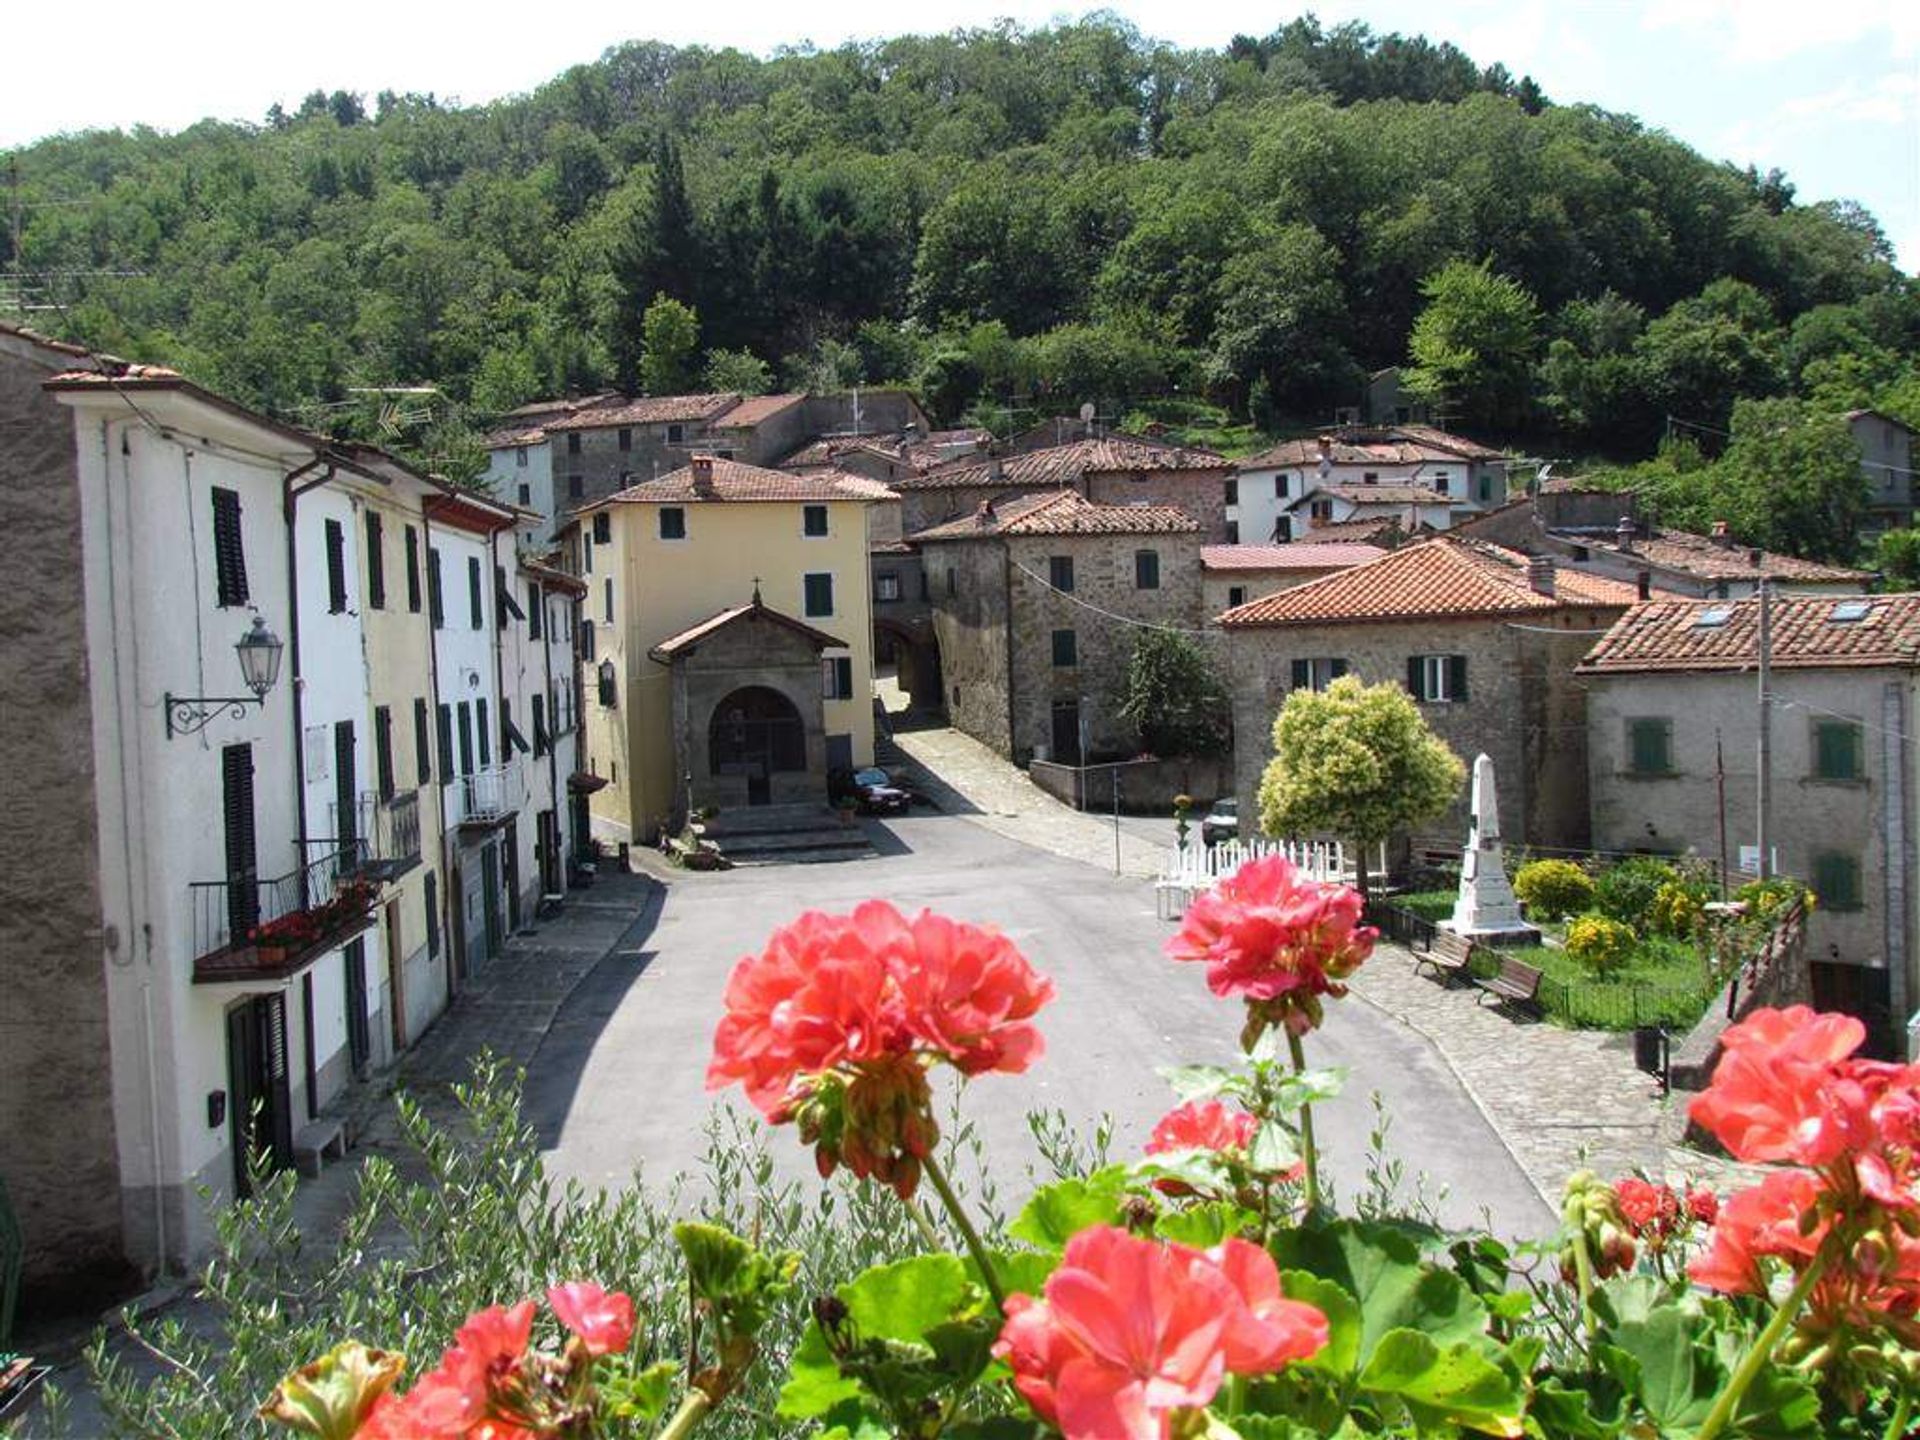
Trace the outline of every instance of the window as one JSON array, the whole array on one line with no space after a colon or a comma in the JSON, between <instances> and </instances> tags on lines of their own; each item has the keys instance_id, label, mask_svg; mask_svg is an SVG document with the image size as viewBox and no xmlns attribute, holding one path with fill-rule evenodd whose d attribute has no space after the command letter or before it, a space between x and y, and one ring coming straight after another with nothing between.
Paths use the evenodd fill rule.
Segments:
<instances>
[{"instance_id":1,"label":"window","mask_svg":"<svg viewBox=\"0 0 1920 1440\"><path fill-rule=\"evenodd\" d=\"M1479 502L1490 503L1493 497L1492 475L1483 472L1478 478L1477 491Z\"/></svg>"},{"instance_id":2,"label":"window","mask_svg":"<svg viewBox=\"0 0 1920 1440\"><path fill-rule=\"evenodd\" d=\"M503 630L508 627L509 617L524 621L527 617L516 598L508 580L504 566L496 565L494 569L494 586L498 627Z\"/></svg>"},{"instance_id":3,"label":"window","mask_svg":"<svg viewBox=\"0 0 1920 1440\"><path fill-rule=\"evenodd\" d=\"M1240 537L1239 525L1237 520L1227 520L1224 525L1226 544L1238 544Z\"/></svg>"},{"instance_id":4,"label":"window","mask_svg":"<svg viewBox=\"0 0 1920 1440\"><path fill-rule=\"evenodd\" d=\"M923 602L930 602L930 577L923 567L919 576L919 599Z\"/></svg>"},{"instance_id":5,"label":"window","mask_svg":"<svg viewBox=\"0 0 1920 1440\"><path fill-rule=\"evenodd\" d=\"M597 672L598 696L601 706L611 707L616 704L617 695L615 667L610 659L600 663Z\"/></svg>"},{"instance_id":6,"label":"window","mask_svg":"<svg viewBox=\"0 0 1920 1440\"><path fill-rule=\"evenodd\" d=\"M1467 700L1467 659L1460 655L1415 655L1408 658L1407 688L1416 700L1426 703L1458 703Z\"/></svg>"},{"instance_id":7,"label":"window","mask_svg":"<svg viewBox=\"0 0 1920 1440\"><path fill-rule=\"evenodd\" d=\"M1246 603L1246 586L1230 586L1228 592L1228 608L1237 607Z\"/></svg>"},{"instance_id":8,"label":"window","mask_svg":"<svg viewBox=\"0 0 1920 1440\"><path fill-rule=\"evenodd\" d=\"M480 767L485 768L491 764L491 733L489 725L489 707L486 699L482 698L475 702L478 759Z\"/></svg>"},{"instance_id":9,"label":"window","mask_svg":"<svg viewBox=\"0 0 1920 1440\"><path fill-rule=\"evenodd\" d=\"M1224 503L1228 505L1236 505L1238 500L1237 487L1237 478L1229 477L1224 482Z\"/></svg>"},{"instance_id":10,"label":"window","mask_svg":"<svg viewBox=\"0 0 1920 1440\"><path fill-rule=\"evenodd\" d=\"M617 447L620 452L629 452L632 447L632 430L624 427L617 430Z\"/></svg>"},{"instance_id":11,"label":"window","mask_svg":"<svg viewBox=\"0 0 1920 1440\"><path fill-rule=\"evenodd\" d=\"M392 751L391 718L390 708L385 706L375 707L373 715L374 727L376 787L382 800L390 800L395 792Z\"/></svg>"},{"instance_id":12,"label":"window","mask_svg":"<svg viewBox=\"0 0 1920 1440\"><path fill-rule=\"evenodd\" d=\"M437 735L441 784L449 784L455 776L453 741L452 712L450 704L441 702L437 711Z\"/></svg>"},{"instance_id":13,"label":"window","mask_svg":"<svg viewBox=\"0 0 1920 1440\"><path fill-rule=\"evenodd\" d=\"M330 613L340 613L346 611L348 604L345 569L344 528L337 519L329 518L324 521L324 538L328 588L328 607Z\"/></svg>"},{"instance_id":14,"label":"window","mask_svg":"<svg viewBox=\"0 0 1920 1440\"><path fill-rule=\"evenodd\" d=\"M1433 483L1436 493L1440 495L1448 495L1450 491L1450 473L1444 470L1434 472Z\"/></svg>"},{"instance_id":15,"label":"window","mask_svg":"<svg viewBox=\"0 0 1920 1440\"><path fill-rule=\"evenodd\" d=\"M567 454L572 455L579 455L581 451L581 436L577 433L572 433L567 436Z\"/></svg>"},{"instance_id":16,"label":"window","mask_svg":"<svg viewBox=\"0 0 1920 1440\"><path fill-rule=\"evenodd\" d=\"M1072 556L1065 555L1049 556L1049 582L1052 588L1061 592L1071 593L1075 587L1074 562Z\"/></svg>"},{"instance_id":17,"label":"window","mask_svg":"<svg viewBox=\"0 0 1920 1440\"><path fill-rule=\"evenodd\" d=\"M875 577L875 597L877 601L883 602L898 601L901 597L901 589L898 575L893 572L879 572Z\"/></svg>"},{"instance_id":18,"label":"window","mask_svg":"<svg viewBox=\"0 0 1920 1440\"><path fill-rule=\"evenodd\" d=\"M1363 483L1368 484L1376 484L1378 481L1378 472L1363 472Z\"/></svg>"},{"instance_id":19,"label":"window","mask_svg":"<svg viewBox=\"0 0 1920 1440\"><path fill-rule=\"evenodd\" d=\"M1828 616L1831 623L1854 623L1866 619L1872 610L1872 603L1864 600L1844 600L1835 605Z\"/></svg>"},{"instance_id":20,"label":"window","mask_svg":"<svg viewBox=\"0 0 1920 1440\"><path fill-rule=\"evenodd\" d=\"M570 474L567 478L567 490L569 499L574 500L582 499L584 495L584 484L583 477L578 474Z\"/></svg>"},{"instance_id":21,"label":"window","mask_svg":"<svg viewBox=\"0 0 1920 1440\"><path fill-rule=\"evenodd\" d=\"M543 637L544 606L538 582L529 581L526 588L527 598L527 617L530 638L539 639Z\"/></svg>"},{"instance_id":22,"label":"window","mask_svg":"<svg viewBox=\"0 0 1920 1440\"><path fill-rule=\"evenodd\" d=\"M531 486L526 483L520 483L517 487L517 501L521 507L531 507Z\"/></svg>"},{"instance_id":23,"label":"window","mask_svg":"<svg viewBox=\"0 0 1920 1440\"><path fill-rule=\"evenodd\" d=\"M411 525L405 525L404 532L405 569L408 601L408 607L411 613L420 613L422 602L417 530Z\"/></svg>"},{"instance_id":24,"label":"window","mask_svg":"<svg viewBox=\"0 0 1920 1440\"><path fill-rule=\"evenodd\" d=\"M946 570L946 596L950 599L956 595L956 573L954 567L950 566Z\"/></svg>"},{"instance_id":25,"label":"window","mask_svg":"<svg viewBox=\"0 0 1920 1440\"><path fill-rule=\"evenodd\" d=\"M428 594L431 624L434 629L442 628L445 622L444 613L441 557L438 547L430 546L428 550Z\"/></svg>"},{"instance_id":26,"label":"window","mask_svg":"<svg viewBox=\"0 0 1920 1440\"><path fill-rule=\"evenodd\" d=\"M470 615L470 628L477 630L484 628L483 591L481 565L479 558L470 556L467 562L467 569Z\"/></svg>"},{"instance_id":27,"label":"window","mask_svg":"<svg viewBox=\"0 0 1920 1440\"><path fill-rule=\"evenodd\" d=\"M1854 855L1838 852L1815 853L1812 865L1812 887L1821 908L1835 912L1856 911L1862 908L1860 864Z\"/></svg>"},{"instance_id":28,"label":"window","mask_svg":"<svg viewBox=\"0 0 1920 1440\"><path fill-rule=\"evenodd\" d=\"M516 456L515 463L518 468L525 468L528 463L528 451L526 446L520 446L516 448Z\"/></svg>"},{"instance_id":29,"label":"window","mask_svg":"<svg viewBox=\"0 0 1920 1440\"><path fill-rule=\"evenodd\" d=\"M1141 550L1135 552L1134 559L1135 588L1143 590L1159 589L1159 554L1153 550Z\"/></svg>"},{"instance_id":30,"label":"window","mask_svg":"<svg viewBox=\"0 0 1920 1440\"><path fill-rule=\"evenodd\" d=\"M593 516L593 542L598 545L603 545L611 543L611 517L610 512L603 510Z\"/></svg>"},{"instance_id":31,"label":"window","mask_svg":"<svg viewBox=\"0 0 1920 1440\"><path fill-rule=\"evenodd\" d=\"M369 508L364 516L367 556L367 603L371 609L385 609L383 534L382 517L378 511Z\"/></svg>"},{"instance_id":32,"label":"window","mask_svg":"<svg viewBox=\"0 0 1920 1440\"><path fill-rule=\"evenodd\" d=\"M1733 612L1731 607L1715 605L1699 612L1692 622L1692 628L1707 629L1725 628Z\"/></svg>"},{"instance_id":33,"label":"window","mask_svg":"<svg viewBox=\"0 0 1920 1440\"><path fill-rule=\"evenodd\" d=\"M1071 629L1056 629L1051 632L1052 652L1052 664L1056 667L1071 667L1077 665L1077 641L1076 632Z\"/></svg>"},{"instance_id":34,"label":"window","mask_svg":"<svg viewBox=\"0 0 1920 1440\"><path fill-rule=\"evenodd\" d=\"M594 571L594 546L590 532L583 532L581 539L582 573L591 575Z\"/></svg>"},{"instance_id":35,"label":"window","mask_svg":"<svg viewBox=\"0 0 1920 1440\"><path fill-rule=\"evenodd\" d=\"M216 487L211 490L214 526L214 552L216 567L217 606L224 607L245 605L249 597L240 519L241 511L238 493L232 490Z\"/></svg>"},{"instance_id":36,"label":"window","mask_svg":"<svg viewBox=\"0 0 1920 1440\"><path fill-rule=\"evenodd\" d=\"M1288 498L1290 477L1284 473L1276 475L1274 483L1274 492L1276 500Z\"/></svg>"},{"instance_id":37,"label":"window","mask_svg":"<svg viewBox=\"0 0 1920 1440\"><path fill-rule=\"evenodd\" d=\"M546 696L536 694L531 697L533 734L532 749L536 758L545 755L548 749L546 719Z\"/></svg>"},{"instance_id":38,"label":"window","mask_svg":"<svg viewBox=\"0 0 1920 1440\"><path fill-rule=\"evenodd\" d=\"M831 573L809 573L804 578L804 614L809 617L825 617L833 615L833 577Z\"/></svg>"},{"instance_id":39,"label":"window","mask_svg":"<svg viewBox=\"0 0 1920 1440\"><path fill-rule=\"evenodd\" d=\"M437 899L437 874L430 869L424 877L423 898L424 924L429 955L437 957L440 949L440 932Z\"/></svg>"},{"instance_id":40,"label":"window","mask_svg":"<svg viewBox=\"0 0 1920 1440\"><path fill-rule=\"evenodd\" d=\"M1859 724L1851 721L1818 721L1814 726L1814 779L1833 781L1854 781L1864 779L1863 730Z\"/></svg>"},{"instance_id":41,"label":"window","mask_svg":"<svg viewBox=\"0 0 1920 1440\"><path fill-rule=\"evenodd\" d=\"M1672 724L1670 718L1629 718L1627 725L1628 773L1639 775L1668 775L1673 773L1671 748Z\"/></svg>"},{"instance_id":42,"label":"window","mask_svg":"<svg viewBox=\"0 0 1920 1440\"><path fill-rule=\"evenodd\" d=\"M679 506L663 506L659 511L658 531L660 540L684 540L687 536L686 513L684 508Z\"/></svg>"},{"instance_id":43,"label":"window","mask_svg":"<svg viewBox=\"0 0 1920 1440\"><path fill-rule=\"evenodd\" d=\"M816 538L828 536L829 531L829 522L828 507L823 504L811 504L803 507L803 535Z\"/></svg>"},{"instance_id":44,"label":"window","mask_svg":"<svg viewBox=\"0 0 1920 1440\"><path fill-rule=\"evenodd\" d=\"M853 698L852 662L850 657L841 656L837 657L822 657L823 698L829 700L848 700Z\"/></svg>"},{"instance_id":45,"label":"window","mask_svg":"<svg viewBox=\"0 0 1920 1440\"><path fill-rule=\"evenodd\" d=\"M593 660L596 656L596 635L592 621L582 617L577 626L579 654L583 660Z\"/></svg>"},{"instance_id":46,"label":"window","mask_svg":"<svg viewBox=\"0 0 1920 1440\"><path fill-rule=\"evenodd\" d=\"M1324 690L1334 680L1348 674L1348 662L1344 657L1296 659L1291 662L1291 685L1293 689Z\"/></svg>"},{"instance_id":47,"label":"window","mask_svg":"<svg viewBox=\"0 0 1920 1440\"><path fill-rule=\"evenodd\" d=\"M1276 519L1271 539L1277 543L1289 543L1292 538L1292 519L1288 516L1280 516Z\"/></svg>"},{"instance_id":48,"label":"window","mask_svg":"<svg viewBox=\"0 0 1920 1440\"><path fill-rule=\"evenodd\" d=\"M459 755L459 773L464 776L471 776L474 768L472 710L469 702L463 701L458 703L456 708Z\"/></svg>"},{"instance_id":49,"label":"window","mask_svg":"<svg viewBox=\"0 0 1920 1440\"><path fill-rule=\"evenodd\" d=\"M429 783L432 775L427 700L416 697L413 708L414 738L415 742L417 782L422 785Z\"/></svg>"},{"instance_id":50,"label":"window","mask_svg":"<svg viewBox=\"0 0 1920 1440\"><path fill-rule=\"evenodd\" d=\"M1332 500L1316 498L1310 502L1309 512L1312 519L1318 522L1331 522L1333 513L1333 507Z\"/></svg>"},{"instance_id":51,"label":"window","mask_svg":"<svg viewBox=\"0 0 1920 1440\"><path fill-rule=\"evenodd\" d=\"M668 444L678 445L684 442L684 425L675 423L666 426L666 440Z\"/></svg>"},{"instance_id":52,"label":"window","mask_svg":"<svg viewBox=\"0 0 1920 1440\"><path fill-rule=\"evenodd\" d=\"M614 591L612 577L608 577L603 580L603 622L609 624L613 623L614 615Z\"/></svg>"}]
</instances>

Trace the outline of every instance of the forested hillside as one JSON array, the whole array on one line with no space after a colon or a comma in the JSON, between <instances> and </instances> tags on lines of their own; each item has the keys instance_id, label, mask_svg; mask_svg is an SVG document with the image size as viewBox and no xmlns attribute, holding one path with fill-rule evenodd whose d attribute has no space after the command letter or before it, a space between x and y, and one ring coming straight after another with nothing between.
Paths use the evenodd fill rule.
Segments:
<instances>
[{"instance_id":1,"label":"forested hillside","mask_svg":"<svg viewBox=\"0 0 1920 1440\"><path fill-rule=\"evenodd\" d=\"M351 386L437 385L451 404L433 444L535 394L639 383L644 378L744 387L893 381L914 384L943 419L984 404L1000 414L1200 396L1268 429L1328 420L1371 368L1401 362L1462 426L1630 459L1649 454L1671 416L1719 431L1740 395L1894 405L1920 421L1920 305L1870 216L1850 206L1796 204L1787 179L1718 165L1627 117L1572 103L1439 43L1303 22L1217 52L1159 46L1111 19L1027 32L1012 27L757 57L629 43L521 98L461 109L418 95L316 94L251 126L206 122L178 135L95 133L48 140L18 153L21 253L0 233L0 269L32 272L33 323L121 353L178 364L210 384L273 410L323 422ZM699 328L690 349L679 312L644 313L661 294L691 306Z\"/></svg>"}]
</instances>

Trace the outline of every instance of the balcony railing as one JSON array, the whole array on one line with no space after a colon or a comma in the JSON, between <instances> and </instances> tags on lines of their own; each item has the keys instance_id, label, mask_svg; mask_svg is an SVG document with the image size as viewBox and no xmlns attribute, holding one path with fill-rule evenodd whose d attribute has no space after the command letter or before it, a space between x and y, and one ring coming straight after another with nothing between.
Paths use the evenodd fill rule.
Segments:
<instances>
[{"instance_id":1,"label":"balcony railing","mask_svg":"<svg viewBox=\"0 0 1920 1440\"><path fill-rule=\"evenodd\" d=\"M413 867L421 858L419 791L408 790L383 798L376 792L364 792L354 802L351 826L342 826L337 802L328 806L335 836L351 834L363 848L366 873L383 880L395 878Z\"/></svg>"},{"instance_id":2,"label":"balcony railing","mask_svg":"<svg viewBox=\"0 0 1920 1440\"><path fill-rule=\"evenodd\" d=\"M460 779L454 790L456 801L456 824L463 826L490 826L500 824L517 813L524 802L524 780L518 764L485 767Z\"/></svg>"},{"instance_id":3,"label":"balcony railing","mask_svg":"<svg viewBox=\"0 0 1920 1440\"><path fill-rule=\"evenodd\" d=\"M367 876L367 850L364 841L300 841L309 860L297 869L270 879L247 878L189 884L196 983L269 978L295 973L311 954L342 943L370 923L379 892L377 883Z\"/></svg>"}]
</instances>

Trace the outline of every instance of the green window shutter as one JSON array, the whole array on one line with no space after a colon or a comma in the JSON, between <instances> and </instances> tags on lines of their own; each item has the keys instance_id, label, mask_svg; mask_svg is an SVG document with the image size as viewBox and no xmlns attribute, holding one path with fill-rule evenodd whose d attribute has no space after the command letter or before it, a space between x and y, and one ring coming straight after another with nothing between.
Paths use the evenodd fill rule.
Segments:
<instances>
[{"instance_id":1,"label":"green window shutter","mask_svg":"<svg viewBox=\"0 0 1920 1440\"><path fill-rule=\"evenodd\" d=\"M1291 662L1290 686L1296 690L1309 688L1311 684L1311 666L1309 660L1297 659Z\"/></svg>"},{"instance_id":2,"label":"green window shutter","mask_svg":"<svg viewBox=\"0 0 1920 1440\"><path fill-rule=\"evenodd\" d=\"M1666 774L1672 770L1670 749L1671 721L1654 718L1630 721L1630 740L1631 771L1641 774Z\"/></svg>"},{"instance_id":3,"label":"green window shutter","mask_svg":"<svg viewBox=\"0 0 1920 1440\"><path fill-rule=\"evenodd\" d=\"M1407 659L1407 679L1406 684L1409 694L1417 701L1425 701L1427 697L1424 691L1425 656L1413 655Z\"/></svg>"},{"instance_id":4,"label":"green window shutter","mask_svg":"<svg viewBox=\"0 0 1920 1440\"><path fill-rule=\"evenodd\" d=\"M417 783L425 786L431 779L431 752L430 748L428 702L423 698L416 698L414 702L413 717L415 740Z\"/></svg>"},{"instance_id":5,"label":"green window shutter","mask_svg":"<svg viewBox=\"0 0 1920 1440\"><path fill-rule=\"evenodd\" d=\"M1861 778L1862 770L1861 727L1850 722L1821 722L1816 727L1816 778L1835 780L1851 780Z\"/></svg>"},{"instance_id":6,"label":"green window shutter","mask_svg":"<svg viewBox=\"0 0 1920 1440\"><path fill-rule=\"evenodd\" d=\"M1449 697L1453 702L1465 702L1468 697L1467 670L1467 657L1460 655L1447 656Z\"/></svg>"},{"instance_id":7,"label":"green window shutter","mask_svg":"<svg viewBox=\"0 0 1920 1440\"><path fill-rule=\"evenodd\" d=\"M1821 906L1831 911L1857 911L1861 905L1859 863L1852 855L1830 852L1815 856L1813 868L1813 886Z\"/></svg>"}]
</instances>

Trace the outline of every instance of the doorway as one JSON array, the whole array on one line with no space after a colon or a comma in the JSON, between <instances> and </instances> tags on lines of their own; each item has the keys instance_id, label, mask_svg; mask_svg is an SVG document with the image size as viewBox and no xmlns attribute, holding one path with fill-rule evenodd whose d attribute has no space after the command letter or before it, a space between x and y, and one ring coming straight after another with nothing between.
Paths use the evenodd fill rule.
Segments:
<instances>
[{"instance_id":1,"label":"doorway","mask_svg":"<svg viewBox=\"0 0 1920 1440\"><path fill-rule=\"evenodd\" d=\"M497 958L501 951L502 939L502 918L500 902L501 871L498 847L490 842L481 850L481 880L484 916L484 958L488 961Z\"/></svg>"},{"instance_id":2,"label":"doorway","mask_svg":"<svg viewBox=\"0 0 1920 1440\"><path fill-rule=\"evenodd\" d=\"M1053 701L1051 716L1051 754L1053 759L1061 764L1078 765L1081 757L1080 730L1080 705L1077 699Z\"/></svg>"},{"instance_id":3,"label":"doorway","mask_svg":"<svg viewBox=\"0 0 1920 1440\"><path fill-rule=\"evenodd\" d=\"M750 806L771 803L771 774L807 771L806 732L798 710L784 694L765 686L747 686L729 693L715 708L708 728L710 774L744 776Z\"/></svg>"},{"instance_id":4,"label":"doorway","mask_svg":"<svg viewBox=\"0 0 1920 1440\"><path fill-rule=\"evenodd\" d=\"M507 822L504 833L504 864L508 922L507 927L508 933L517 933L521 927L520 904L520 886L518 868L517 818L510 818Z\"/></svg>"},{"instance_id":5,"label":"doorway","mask_svg":"<svg viewBox=\"0 0 1920 1440\"><path fill-rule=\"evenodd\" d=\"M351 1067L355 1078L365 1078L371 1056L370 1018L367 1001L367 973L364 936L358 936L344 948L345 999L347 1034Z\"/></svg>"},{"instance_id":6,"label":"doorway","mask_svg":"<svg viewBox=\"0 0 1920 1440\"><path fill-rule=\"evenodd\" d=\"M248 1156L263 1155L273 1169L285 1168L292 1159L291 1111L284 994L276 993L243 1000L227 1011L229 1131L232 1146L236 1195L244 1199L252 1193Z\"/></svg>"}]
</instances>

